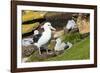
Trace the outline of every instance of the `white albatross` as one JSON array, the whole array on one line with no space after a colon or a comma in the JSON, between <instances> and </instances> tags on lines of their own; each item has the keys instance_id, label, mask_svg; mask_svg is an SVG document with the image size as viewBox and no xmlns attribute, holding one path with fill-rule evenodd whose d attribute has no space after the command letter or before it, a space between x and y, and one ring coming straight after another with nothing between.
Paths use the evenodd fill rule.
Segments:
<instances>
[{"instance_id":1,"label":"white albatross","mask_svg":"<svg viewBox=\"0 0 100 73\"><path fill-rule=\"evenodd\" d=\"M56 44L54 50L57 51L61 51L66 49L67 48L68 49L72 47L72 44L68 42L67 43L63 42L61 42L63 41L59 38L56 39Z\"/></svg>"},{"instance_id":2,"label":"white albatross","mask_svg":"<svg viewBox=\"0 0 100 73\"><path fill-rule=\"evenodd\" d=\"M41 55L41 52L40 47L48 43L48 42L51 38L52 30L51 32L51 28L53 30L57 30L53 27L52 27L50 22L46 22L43 26L40 27L44 29L44 31L41 36L39 40L35 43L33 44L37 46L39 50L39 54ZM47 55L48 53L48 49L46 49Z\"/></svg>"},{"instance_id":3,"label":"white albatross","mask_svg":"<svg viewBox=\"0 0 100 73\"><path fill-rule=\"evenodd\" d=\"M54 49L55 51L59 51L64 50L64 49L67 44L63 42L62 42L60 38L57 38L56 40L56 44Z\"/></svg>"},{"instance_id":4,"label":"white albatross","mask_svg":"<svg viewBox=\"0 0 100 73\"><path fill-rule=\"evenodd\" d=\"M68 30L71 29L76 28L77 25L73 19L72 20L68 20L68 22L66 26L66 27Z\"/></svg>"}]
</instances>

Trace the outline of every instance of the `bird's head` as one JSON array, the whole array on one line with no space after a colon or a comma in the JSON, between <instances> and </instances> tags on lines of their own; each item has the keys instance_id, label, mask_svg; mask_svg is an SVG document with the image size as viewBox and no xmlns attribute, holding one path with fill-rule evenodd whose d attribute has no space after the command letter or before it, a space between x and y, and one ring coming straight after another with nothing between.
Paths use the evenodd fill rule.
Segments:
<instances>
[{"instance_id":1,"label":"bird's head","mask_svg":"<svg viewBox=\"0 0 100 73\"><path fill-rule=\"evenodd\" d=\"M55 31L56 29L53 27L52 26L50 22L46 22L43 26L40 27L46 29L48 28L51 29Z\"/></svg>"},{"instance_id":2,"label":"bird's head","mask_svg":"<svg viewBox=\"0 0 100 73\"><path fill-rule=\"evenodd\" d=\"M36 30L34 31L34 35L36 35L40 33L38 32L40 31Z\"/></svg>"}]
</instances>

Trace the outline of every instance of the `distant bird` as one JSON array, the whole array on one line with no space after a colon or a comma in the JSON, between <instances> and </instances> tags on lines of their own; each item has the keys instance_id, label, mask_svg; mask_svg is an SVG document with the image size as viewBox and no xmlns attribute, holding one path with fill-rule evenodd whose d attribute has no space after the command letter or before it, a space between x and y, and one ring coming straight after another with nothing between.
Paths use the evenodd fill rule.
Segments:
<instances>
[{"instance_id":1,"label":"distant bird","mask_svg":"<svg viewBox=\"0 0 100 73\"><path fill-rule=\"evenodd\" d=\"M70 30L76 28L76 24L74 20L72 19L73 20L68 20L68 22L66 26L67 29Z\"/></svg>"},{"instance_id":2,"label":"distant bird","mask_svg":"<svg viewBox=\"0 0 100 73\"><path fill-rule=\"evenodd\" d=\"M22 39L22 46L28 46L32 44L33 43L33 39L31 38L26 38Z\"/></svg>"},{"instance_id":3,"label":"distant bird","mask_svg":"<svg viewBox=\"0 0 100 73\"><path fill-rule=\"evenodd\" d=\"M40 47L48 43L48 42L51 38L51 33L52 35L51 28L53 30L57 30L53 27L52 27L50 22L46 22L46 24L45 22L43 26L40 27L44 29L44 31L41 36L39 40L35 43L33 44L36 45L39 49L39 53L41 56L41 52ZM48 49L46 49L47 55L48 53Z\"/></svg>"},{"instance_id":4,"label":"distant bird","mask_svg":"<svg viewBox=\"0 0 100 73\"><path fill-rule=\"evenodd\" d=\"M37 41L38 41L42 34L38 32L40 31L36 30L34 31L33 40L35 44Z\"/></svg>"},{"instance_id":5,"label":"distant bird","mask_svg":"<svg viewBox=\"0 0 100 73\"><path fill-rule=\"evenodd\" d=\"M61 42L63 41L59 38L56 39L56 44L54 50L57 51L63 51L64 50L72 47L72 44L68 42L67 43L63 42Z\"/></svg>"}]
</instances>

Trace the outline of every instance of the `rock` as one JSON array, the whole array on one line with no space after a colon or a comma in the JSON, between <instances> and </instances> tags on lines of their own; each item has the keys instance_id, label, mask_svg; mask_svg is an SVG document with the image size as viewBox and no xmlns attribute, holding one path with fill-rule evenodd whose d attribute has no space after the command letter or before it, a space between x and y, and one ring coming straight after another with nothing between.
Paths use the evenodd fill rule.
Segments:
<instances>
[{"instance_id":1,"label":"rock","mask_svg":"<svg viewBox=\"0 0 100 73\"><path fill-rule=\"evenodd\" d=\"M46 13L47 12L42 12L38 11L40 12L36 11L32 11L24 10L22 17L22 22L31 21L29 20L37 19L44 18L44 17Z\"/></svg>"},{"instance_id":2,"label":"rock","mask_svg":"<svg viewBox=\"0 0 100 73\"><path fill-rule=\"evenodd\" d=\"M40 23L38 22L34 23L28 24L23 24L22 27L22 34L25 34L31 32L37 28L39 27Z\"/></svg>"},{"instance_id":3,"label":"rock","mask_svg":"<svg viewBox=\"0 0 100 73\"><path fill-rule=\"evenodd\" d=\"M89 36L91 34L89 33L83 33L85 34L81 34L81 39L83 39Z\"/></svg>"},{"instance_id":4,"label":"rock","mask_svg":"<svg viewBox=\"0 0 100 73\"><path fill-rule=\"evenodd\" d=\"M36 52L34 51L38 48L37 47L33 45L28 45L30 46L22 46L22 57L26 57L30 56L33 52Z\"/></svg>"},{"instance_id":5,"label":"rock","mask_svg":"<svg viewBox=\"0 0 100 73\"><path fill-rule=\"evenodd\" d=\"M87 17L83 14L79 14L78 19L77 17L77 22L76 22L78 26L80 34L89 33L90 31L90 27L89 16Z\"/></svg>"},{"instance_id":6,"label":"rock","mask_svg":"<svg viewBox=\"0 0 100 73\"><path fill-rule=\"evenodd\" d=\"M77 28L75 28L71 30L70 33L74 33L79 32L79 29Z\"/></svg>"},{"instance_id":7,"label":"rock","mask_svg":"<svg viewBox=\"0 0 100 73\"><path fill-rule=\"evenodd\" d=\"M53 36L53 38L57 38L61 37L64 33L64 30L59 30L61 31L56 31Z\"/></svg>"}]
</instances>

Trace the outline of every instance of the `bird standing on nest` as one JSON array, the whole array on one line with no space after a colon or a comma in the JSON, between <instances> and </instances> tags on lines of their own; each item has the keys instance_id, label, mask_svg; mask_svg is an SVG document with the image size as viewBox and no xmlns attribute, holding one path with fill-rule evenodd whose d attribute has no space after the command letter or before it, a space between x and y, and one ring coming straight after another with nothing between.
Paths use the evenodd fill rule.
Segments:
<instances>
[{"instance_id":1,"label":"bird standing on nest","mask_svg":"<svg viewBox=\"0 0 100 73\"><path fill-rule=\"evenodd\" d=\"M33 44L36 45L38 47L39 51L39 55L41 55L41 52L40 47L48 43L48 42L51 38L52 33L51 28L53 30L57 30L53 27L52 27L50 22L46 22L46 24L45 22L43 26L40 27L44 29L44 31L41 36L39 40L35 43ZM46 49L47 55L48 53L48 49Z\"/></svg>"}]
</instances>

